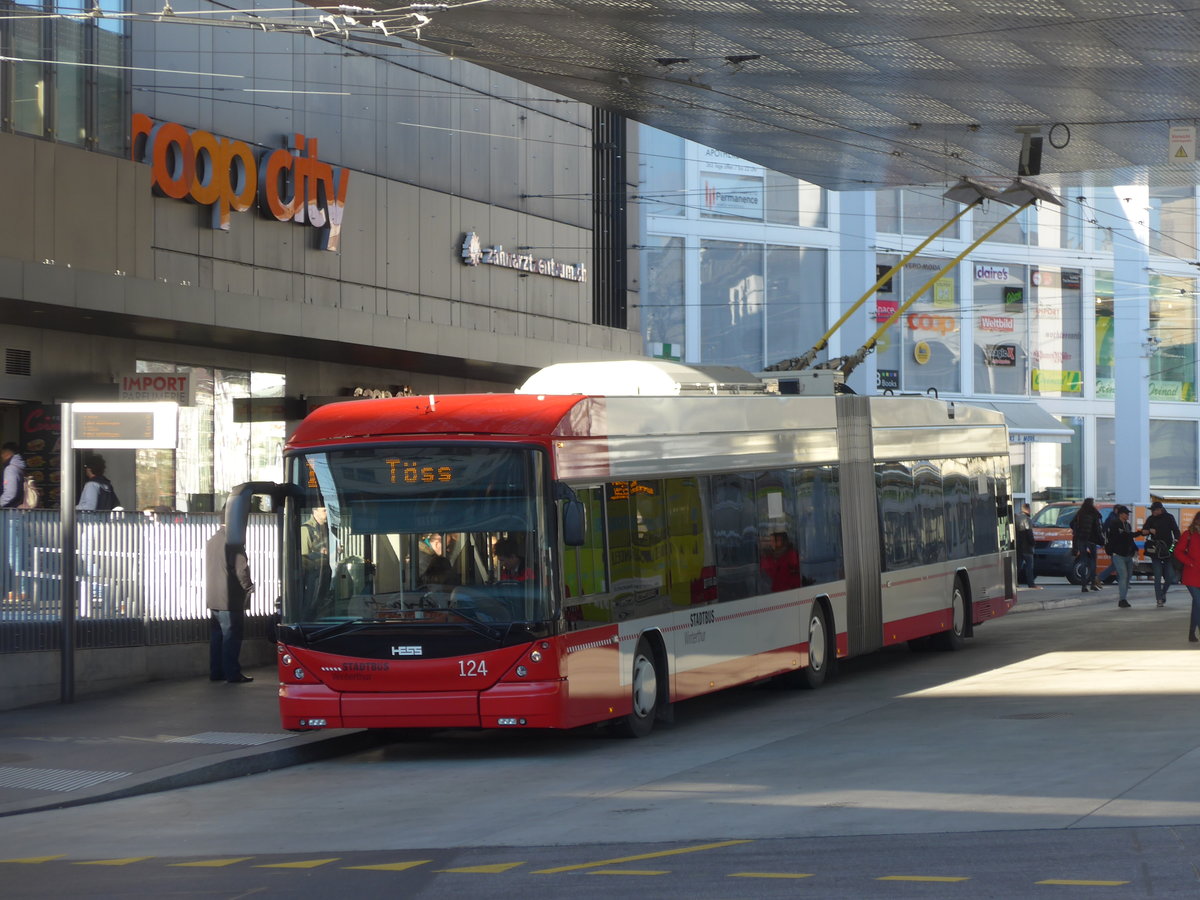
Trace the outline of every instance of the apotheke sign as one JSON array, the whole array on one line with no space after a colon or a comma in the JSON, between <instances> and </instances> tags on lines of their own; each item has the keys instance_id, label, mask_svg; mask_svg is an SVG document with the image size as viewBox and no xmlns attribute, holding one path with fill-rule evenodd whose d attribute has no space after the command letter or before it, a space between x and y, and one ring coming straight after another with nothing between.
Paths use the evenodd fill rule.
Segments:
<instances>
[{"instance_id":1,"label":"apotheke sign","mask_svg":"<svg viewBox=\"0 0 1200 900\"><path fill-rule=\"evenodd\" d=\"M291 147L264 152L256 162L253 151L245 142L223 138L201 130L189 131L173 121L157 124L148 116L138 113L131 118L132 159L150 164L154 192L173 199L189 199L212 210L212 229L230 231L230 211L245 212L257 203L263 216L283 222L307 223L320 231L320 249L338 252L349 177L347 168L336 169L318 159L318 140L295 133Z\"/></svg>"},{"instance_id":2,"label":"apotheke sign","mask_svg":"<svg viewBox=\"0 0 1200 900\"><path fill-rule=\"evenodd\" d=\"M468 266L488 265L514 269L520 272L547 276L580 283L587 283L587 268L581 263L564 263L551 258L539 258L529 254L508 252L500 245L489 247L483 247L477 234L471 231L465 235L461 248L461 259Z\"/></svg>"}]
</instances>

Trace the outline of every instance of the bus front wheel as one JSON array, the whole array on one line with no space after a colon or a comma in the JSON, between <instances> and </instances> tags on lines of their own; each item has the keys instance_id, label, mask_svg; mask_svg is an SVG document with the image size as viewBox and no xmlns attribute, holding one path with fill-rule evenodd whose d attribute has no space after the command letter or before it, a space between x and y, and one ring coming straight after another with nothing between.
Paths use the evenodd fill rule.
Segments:
<instances>
[{"instance_id":1,"label":"bus front wheel","mask_svg":"<svg viewBox=\"0 0 1200 900\"><path fill-rule=\"evenodd\" d=\"M653 728L658 708L658 682L659 674L655 655L648 640L644 637L639 640L634 654L632 670L631 687L632 708L628 715L614 723L614 732L622 737L639 738L649 735Z\"/></svg>"}]
</instances>

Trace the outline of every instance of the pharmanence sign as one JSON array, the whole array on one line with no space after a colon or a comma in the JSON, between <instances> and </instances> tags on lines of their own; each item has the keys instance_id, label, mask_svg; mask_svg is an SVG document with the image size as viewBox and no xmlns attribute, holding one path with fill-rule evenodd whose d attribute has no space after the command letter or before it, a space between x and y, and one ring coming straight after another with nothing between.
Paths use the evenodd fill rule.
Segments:
<instances>
[{"instance_id":1,"label":"pharmanence sign","mask_svg":"<svg viewBox=\"0 0 1200 900\"><path fill-rule=\"evenodd\" d=\"M525 253L507 251L501 246L483 247L477 234L471 231L465 235L461 248L461 259L468 266L488 265L514 269L520 272L547 276L585 284L587 278L587 268L581 263L564 263L551 258L541 258Z\"/></svg>"},{"instance_id":2,"label":"pharmanence sign","mask_svg":"<svg viewBox=\"0 0 1200 900\"><path fill-rule=\"evenodd\" d=\"M282 222L305 223L318 230L321 250L338 251L350 171L319 161L317 139L295 133L289 147L261 152L257 158L248 144L170 122L156 124L148 115L134 113L131 122L132 159L151 164L153 190L161 196L194 202L211 208L213 229L230 231L230 211L244 212L256 205L263 216Z\"/></svg>"}]
</instances>

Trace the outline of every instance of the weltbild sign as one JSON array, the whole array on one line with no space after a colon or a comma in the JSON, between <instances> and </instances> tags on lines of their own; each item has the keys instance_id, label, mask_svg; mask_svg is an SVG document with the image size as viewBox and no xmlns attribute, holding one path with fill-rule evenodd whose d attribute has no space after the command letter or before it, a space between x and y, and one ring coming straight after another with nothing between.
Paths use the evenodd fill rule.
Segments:
<instances>
[{"instance_id":1,"label":"weltbild sign","mask_svg":"<svg viewBox=\"0 0 1200 900\"><path fill-rule=\"evenodd\" d=\"M159 195L176 199L189 199L212 210L212 228L230 231L230 211L243 212L256 205L265 217L309 225L319 230L321 249L338 252L349 174L346 168L337 169L318 159L317 139L295 134L290 148L262 152L257 161L250 145L199 130L191 131L172 121L155 124L150 117L140 113L132 115L131 130L132 159L151 165L153 190Z\"/></svg>"}]
</instances>

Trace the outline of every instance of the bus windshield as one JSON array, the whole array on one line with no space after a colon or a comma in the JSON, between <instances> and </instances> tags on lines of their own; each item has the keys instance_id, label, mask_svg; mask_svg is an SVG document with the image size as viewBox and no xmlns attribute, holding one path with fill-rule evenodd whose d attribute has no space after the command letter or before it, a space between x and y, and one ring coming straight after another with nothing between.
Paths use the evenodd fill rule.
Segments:
<instances>
[{"instance_id":1,"label":"bus windshield","mask_svg":"<svg viewBox=\"0 0 1200 900\"><path fill-rule=\"evenodd\" d=\"M302 490L286 505L283 623L327 625L361 622L473 622L489 625L550 619L547 549L542 509L542 455L533 448L406 444L345 449L295 455L289 459L289 480Z\"/></svg>"}]
</instances>

